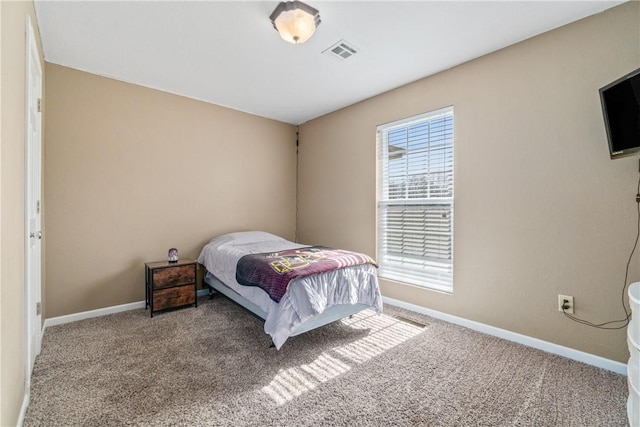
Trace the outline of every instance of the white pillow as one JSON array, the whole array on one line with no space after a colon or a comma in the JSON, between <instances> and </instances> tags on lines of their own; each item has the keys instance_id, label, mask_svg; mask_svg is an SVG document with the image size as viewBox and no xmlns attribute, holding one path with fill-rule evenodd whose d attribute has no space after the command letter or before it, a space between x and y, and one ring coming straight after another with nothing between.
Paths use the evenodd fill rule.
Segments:
<instances>
[{"instance_id":1,"label":"white pillow","mask_svg":"<svg viewBox=\"0 0 640 427\"><path fill-rule=\"evenodd\" d=\"M262 231L248 231L244 232L237 232L221 235L214 238L209 243L216 246L229 245L236 246L241 245L273 241L286 241L286 239L273 234Z\"/></svg>"}]
</instances>

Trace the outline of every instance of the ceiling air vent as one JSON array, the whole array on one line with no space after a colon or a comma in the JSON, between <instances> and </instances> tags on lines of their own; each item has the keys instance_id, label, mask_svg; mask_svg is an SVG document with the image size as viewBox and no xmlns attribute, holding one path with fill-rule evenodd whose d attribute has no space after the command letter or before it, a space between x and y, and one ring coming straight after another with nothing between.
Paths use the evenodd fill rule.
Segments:
<instances>
[{"instance_id":1,"label":"ceiling air vent","mask_svg":"<svg viewBox=\"0 0 640 427\"><path fill-rule=\"evenodd\" d=\"M334 57L338 58L342 60L349 58L357 53L357 49L352 45L348 42L344 40L340 40L340 41L336 43L322 52L324 54L328 54Z\"/></svg>"}]
</instances>

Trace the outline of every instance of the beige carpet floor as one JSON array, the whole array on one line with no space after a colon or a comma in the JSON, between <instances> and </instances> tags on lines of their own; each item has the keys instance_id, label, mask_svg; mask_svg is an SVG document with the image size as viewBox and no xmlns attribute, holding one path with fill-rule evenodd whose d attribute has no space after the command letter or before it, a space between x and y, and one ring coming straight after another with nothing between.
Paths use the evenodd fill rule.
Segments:
<instances>
[{"instance_id":1,"label":"beige carpet floor","mask_svg":"<svg viewBox=\"0 0 640 427\"><path fill-rule=\"evenodd\" d=\"M142 309L47 328L32 380L31 400L24 426L118 426L129 425L188 426L313 426L626 426L627 385L623 376L387 305L381 317L368 312L288 340L280 351L270 348L261 321L220 295L211 300L201 299L199 306L159 314L152 318Z\"/></svg>"}]
</instances>

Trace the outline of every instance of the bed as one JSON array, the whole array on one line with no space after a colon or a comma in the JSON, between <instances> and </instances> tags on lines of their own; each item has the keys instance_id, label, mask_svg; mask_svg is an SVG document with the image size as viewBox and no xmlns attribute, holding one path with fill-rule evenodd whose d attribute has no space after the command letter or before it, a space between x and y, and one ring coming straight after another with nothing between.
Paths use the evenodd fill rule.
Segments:
<instances>
[{"instance_id":1,"label":"bed","mask_svg":"<svg viewBox=\"0 0 640 427\"><path fill-rule=\"evenodd\" d=\"M254 254L276 254L296 250L313 250L307 245L298 244L272 234L260 231L249 231L226 234L212 238L201 252L197 262L205 266L206 271L204 281L209 288L223 294L264 320L264 330L271 338L274 346L279 349L289 337L295 336L352 315L370 307L378 314L382 314L382 301L377 278L377 267L372 263L363 263L356 265L350 265L328 271L292 279L283 294L275 297L258 286L241 285L238 280L245 281L238 275L237 265ZM363 257L367 255L350 253Z\"/></svg>"}]
</instances>

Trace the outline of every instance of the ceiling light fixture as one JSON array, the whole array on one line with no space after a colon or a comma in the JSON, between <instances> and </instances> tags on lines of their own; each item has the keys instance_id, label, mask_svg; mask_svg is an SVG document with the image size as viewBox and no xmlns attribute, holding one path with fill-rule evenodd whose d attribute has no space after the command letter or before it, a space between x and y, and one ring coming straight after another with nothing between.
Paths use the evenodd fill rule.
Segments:
<instances>
[{"instance_id":1,"label":"ceiling light fixture","mask_svg":"<svg viewBox=\"0 0 640 427\"><path fill-rule=\"evenodd\" d=\"M271 15L270 19L274 27L279 33L282 39L293 44L300 44L306 42L314 33L317 27L321 22L318 10L300 1L280 2Z\"/></svg>"}]
</instances>

